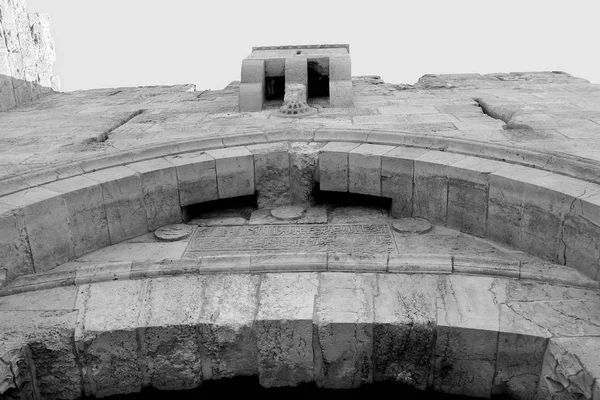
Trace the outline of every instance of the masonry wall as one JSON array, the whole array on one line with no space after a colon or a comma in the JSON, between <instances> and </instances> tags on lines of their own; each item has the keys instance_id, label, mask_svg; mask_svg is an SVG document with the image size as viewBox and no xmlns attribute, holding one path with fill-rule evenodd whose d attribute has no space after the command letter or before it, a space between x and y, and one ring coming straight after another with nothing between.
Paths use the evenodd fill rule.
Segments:
<instances>
[{"instance_id":1,"label":"masonry wall","mask_svg":"<svg viewBox=\"0 0 600 400\"><path fill-rule=\"evenodd\" d=\"M59 90L60 84L57 76L53 75L52 66L55 60L54 42L50 32L50 16L46 14L32 13L26 13L25 0L0 0L0 111L4 111L34 99L53 90Z\"/></svg>"}]
</instances>

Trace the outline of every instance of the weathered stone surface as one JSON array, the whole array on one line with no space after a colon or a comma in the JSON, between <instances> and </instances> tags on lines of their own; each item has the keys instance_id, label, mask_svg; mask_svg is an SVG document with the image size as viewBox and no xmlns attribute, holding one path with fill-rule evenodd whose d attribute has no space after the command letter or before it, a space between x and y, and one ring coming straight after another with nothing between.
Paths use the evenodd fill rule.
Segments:
<instances>
[{"instance_id":1,"label":"weathered stone surface","mask_svg":"<svg viewBox=\"0 0 600 400\"><path fill-rule=\"evenodd\" d=\"M219 199L255 194L254 162L252 153L244 147L233 147L228 149L210 150L206 153L214 158L216 163L217 185L218 189Z\"/></svg>"},{"instance_id":2,"label":"weathered stone surface","mask_svg":"<svg viewBox=\"0 0 600 400\"><path fill-rule=\"evenodd\" d=\"M443 274L448 274L452 273L452 260L450 254L390 254L388 260L388 271L392 273Z\"/></svg>"},{"instance_id":3,"label":"weathered stone surface","mask_svg":"<svg viewBox=\"0 0 600 400\"><path fill-rule=\"evenodd\" d=\"M78 314L75 336L75 343L82 369L85 394L101 397L111 395L138 392L144 383L144 371L139 364L139 342L138 317L141 311L141 300L146 295L148 282L141 280L127 280L107 282L81 286L77 298L77 308L82 311Z\"/></svg>"},{"instance_id":4,"label":"weathered stone surface","mask_svg":"<svg viewBox=\"0 0 600 400\"><path fill-rule=\"evenodd\" d=\"M396 218L403 217L411 217L413 212L413 168L414 160L427 152L427 149L403 147L398 147L381 156L381 195L392 199L392 204L391 215Z\"/></svg>"},{"instance_id":5,"label":"weathered stone surface","mask_svg":"<svg viewBox=\"0 0 600 400\"><path fill-rule=\"evenodd\" d=\"M451 275L440 281L437 304L437 336L434 366L434 376L433 385L435 389L448 393L488 398L492 389L496 363L499 323L499 304L504 303L506 295L505 281L493 278Z\"/></svg>"},{"instance_id":6,"label":"weathered stone surface","mask_svg":"<svg viewBox=\"0 0 600 400\"><path fill-rule=\"evenodd\" d=\"M373 296L376 291L376 278L374 274L322 273L316 305L315 316L315 355L315 372L314 379L319 386L330 388L350 388L373 382L372 360L373 342Z\"/></svg>"},{"instance_id":7,"label":"weathered stone surface","mask_svg":"<svg viewBox=\"0 0 600 400\"><path fill-rule=\"evenodd\" d=\"M580 337L578 338L554 338L550 340L544 358L539 387L538 398L551 399L582 399L597 400L599 392L597 380L600 375L600 363L597 356L600 349L600 339L596 337Z\"/></svg>"},{"instance_id":8,"label":"weathered stone surface","mask_svg":"<svg viewBox=\"0 0 600 400\"><path fill-rule=\"evenodd\" d=\"M290 199L292 204L310 205L312 198L312 193L316 180L316 175L318 175L318 169L317 162L319 149L325 145L322 143L291 143L289 151L290 171Z\"/></svg>"},{"instance_id":9,"label":"weathered stone surface","mask_svg":"<svg viewBox=\"0 0 600 400\"><path fill-rule=\"evenodd\" d=\"M77 269L74 283L78 286L90 283L102 282L102 281L125 280L130 279L132 263L131 261L122 261L124 262L101 263L97 264L93 263L81 265Z\"/></svg>"},{"instance_id":10,"label":"weathered stone surface","mask_svg":"<svg viewBox=\"0 0 600 400\"><path fill-rule=\"evenodd\" d=\"M152 260L159 261L164 259L177 258L181 258L187 246L187 241L178 241L174 242L135 243L125 242L110 246L87 254L79 258L80 261L89 262L99 262L132 261L137 261Z\"/></svg>"},{"instance_id":11,"label":"weathered stone surface","mask_svg":"<svg viewBox=\"0 0 600 400\"><path fill-rule=\"evenodd\" d=\"M27 232L27 238L31 251L34 268L36 272L44 272L73 258L74 254L71 230L69 224L68 211L63 198L59 193L46 189L37 187L11 195L2 197L1 201L21 211ZM16 234L17 225L13 221L12 236ZM47 229L50 225L54 229Z\"/></svg>"},{"instance_id":12,"label":"weathered stone surface","mask_svg":"<svg viewBox=\"0 0 600 400\"><path fill-rule=\"evenodd\" d=\"M189 205L218 199L216 172L214 158L203 152L197 152L195 153L189 153L172 156L166 158L169 162L176 166L180 203L181 207Z\"/></svg>"},{"instance_id":13,"label":"weathered stone surface","mask_svg":"<svg viewBox=\"0 0 600 400\"><path fill-rule=\"evenodd\" d=\"M75 258L92 251L110 244L110 240L106 212L103 199L101 186L95 181L81 176L76 176L68 179L48 184L44 186L49 189L62 194L64 200L68 211L71 231L73 240L74 252Z\"/></svg>"},{"instance_id":14,"label":"weathered stone surface","mask_svg":"<svg viewBox=\"0 0 600 400\"><path fill-rule=\"evenodd\" d=\"M273 210L266 209L253 211L249 223L251 225L274 225L297 224L327 224L327 212L326 207L320 206L306 208L303 206L290 206L290 209L298 210L302 209L304 210L297 219L280 219L273 216ZM282 209L286 209L289 207L279 207ZM292 216L295 214L287 214Z\"/></svg>"},{"instance_id":15,"label":"weathered stone surface","mask_svg":"<svg viewBox=\"0 0 600 400\"><path fill-rule=\"evenodd\" d=\"M18 210L13 210L13 207L5 204L0 204L0 253L3 259L3 267L7 272L7 279L12 279L20 275L34 273L33 261L31 257L31 250L27 238L27 234L22 212Z\"/></svg>"},{"instance_id":16,"label":"weathered stone surface","mask_svg":"<svg viewBox=\"0 0 600 400\"><path fill-rule=\"evenodd\" d=\"M65 287L61 287L45 290L39 290L25 293L21 293L8 296L0 297L0 310L4 311L39 310L70 310L75 308L75 300L78 289L74 286L69 286Z\"/></svg>"},{"instance_id":17,"label":"weathered stone surface","mask_svg":"<svg viewBox=\"0 0 600 400\"><path fill-rule=\"evenodd\" d=\"M362 144L349 152L349 191L352 193L358 193L376 196L381 196L381 156L394 148L393 146Z\"/></svg>"},{"instance_id":18,"label":"weathered stone surface","mask_svg":"<svg viewBox=\"0 0 600 400\"><path fill-rule=\"evenodd\" d=\"M82 396L81 373L73 352L73 340L77 311L70 309L56 310L42 306L39 310L0 311L0 358L3 358L5 350L19 348L27 344L31 352L31 358L35 368L39 393L44 398L53 398L76 399Z\"/></svg>"},{"instance_id":19,"label":"weathered stone surface","mask_svg":"<svg viewBox=\"0 0 600 400\"><path fill-rule=\"evenodd\" d=\"M221 275L207 275L204 283L203 308L199 318L199 332L198 343L202 365L202 375L204 380L224 378L236 376L250 376L258 374L258 367L255 332L253 328L254 318L256 314L258 305L257 293L259 288L261 277L247 274L233 275Z\"/></svg>"},{"instance_id":20,"label":"weathered stone surface","mask_svg":"<svg viewBox=\"0 0 600 400\"><path fill-rule=\"evenodd\" d=\"M314 364L313 355L313 323L314 303L319 285L319 278L317 273L297 274L267 274L263 277L258 295L260 300L256 324L257 345L258 349L259 375L261 384L266 387L279 386L294 386L300 383L312 381Z\"/></svg>"},{"instance_id":21,"label":"weathered stone surface","mask_svg":"<svg viewBox=\"0 0 600 400\"><path fill-rule=\"evenodd\" d=\"M416 276L380 274L378 278L378 292L374 298L373 358L374 381L390 380L414 386L423 390L428 386L430 379L430 367L433 355L436 317L436 296L438 285L438 278L430 275Z\"/></svg>"},{"instance_id":22,"label":"weathered stone surface","mask_svg":"<svg viewBox=\"0 0 600 400\"><path fill-rule=\"evenodd\" d=\"M194 230L192 226L181 224L176 224L172 225L168 225L158 228L155 232L155 236L159 239L165 241L175 241L183 239L189 236Z\"/></svg>"},{"instance_id":23,"label":"weathered stone surface","mask_svg":"<svg viewBox=\"0 0 600 400\"><path fill-rule=\"evenodd\" d=\"M139 174L134 170L124 167L116 167L88 174L87 177L100 183L106 211L110 239L112 244L118 243L122 241L139 235L148 232L148 227L146 213L144 208L143 201L142 183Z\"/></svg>"},{"instance_id":24,"label":"weathered stone surface","mask_svg":"<svg viewBox=\"0 0 600 400\"><path fill-rule=\"evenodd\" d=\"M248 150L254 155L254 172L255 184L257 195L258 208L266 208L286 205L290 204L290 163L287 144L274 143L272 144L267 144L247 146Z\"/></svg>"},{"instance_id":25,"label":"weathered stone surface","mask_svg":"<svg viewBox=\"0 0 600 400\"><path fill-rule=\"evenodd\" d=\"M348 175L349 171L348 156L348 152L357 147L357 143L332 142L328 142L319 152L319 166L320 188L322 190L328 191L347 192L349 181Z\"/></svg>"},{"instance_id":26,"label":"weathered stone surface","mask_svg":"<svg viewBox=\"0 0 600 400\"><path fill-rule=\"evenodd\" d=\"M392 220L392 228L397 232L404 235L424 234L428 232L433 228L430 222L423 218L400 218Z\"/></svg>"},{"instance_id":27,"label":"weathered stone surface","mask_svg":"<svg viewBox=\"0 0 600 400\"><path fill-rule=\"evenodd\" d=\"M276 218L280 220L293 220L298 219L302 217L306 210L303 206L284 206L282 207L278 207L270 211L271 215Z\"/></svg>"},{"instance_id":28,"label":"weathered stone surface","mask_svg":"<svg viewBox=\"0 0 600 400\"><path fill-rule=\"evenodd\" d=\"M198 338L198 318L202 311L204 284L205 276L190 276L188 277L158 278L148 281L148 288L140 316L140 325L144 327L140 334L140 349L147 366L146 384L150 384L154 387L163 390L174 390L189 389L199 386L203 379Z\"/></svg>"}]
</instances>

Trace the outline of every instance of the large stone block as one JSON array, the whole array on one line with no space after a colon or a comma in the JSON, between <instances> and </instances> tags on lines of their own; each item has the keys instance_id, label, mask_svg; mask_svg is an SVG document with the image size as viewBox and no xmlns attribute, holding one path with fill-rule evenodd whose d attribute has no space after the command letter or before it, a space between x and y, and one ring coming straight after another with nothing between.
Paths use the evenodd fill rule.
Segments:
<instances>
[{"instance_id":1,"label":"large stone block","mask_svg":"<svg viewBox=\"0 0 600 400\"><path fill-rule=\"evenodd\" d=\"M413 168L414 160L430 150L425 149L405 147L398 147L381 156L381 195L392 199L391 213L394 218L405 217L410 217L413 213Z\"/></svg>"},{"instance_id":2,"label":"large stone block","mask_svg":"<svg viewBox=\"0 0 600 400\"><path fill-rule=\"evenodd\" d=\"M100 183L106 211L110 238L113 245L127 239L140 235L148 231L148 227L146 214L143 203L143 196L142 185L139 173L126 167L115 167L91 173L85 176Z\"/></svg>"},{"instance_id":3,"label":"large stone block","mask_svg":"<svg viewBox=\"0 0 600 400\"><path fill-rule=\"evenodd\" d=\"M21 210L25 224L35 272L43 272L53 268L74 258L73 244L68 212L63 198L59 193L43 188L38 187L4 196L1 201Z\"/></svg>"},{"instance_id":4,"label":"large stone block","mask_svg":"<svg viewBox=\"0 0 600 400\"><path fill-rule=\"evenodd\" d=\"M112 395L139 392L147 379L139 358L141 352L139 330L139 317L142 310L142 300L147 296L148 282L143 280L124 280L80 286L76 306L79 310L75 335L75 343L82 369L85 395L100 397Z\"/></svg>"},{"instance_id":5,"label":"large stone block","mask_svg":"<svg viewBox=\"0 0 600 400\"><path fill-rule=\"evenodd\" d=\"M178 181L175 167L165 159L160 158L127 165L128 167L139 173L141 181L143 197L143 202L149 230L154 230L162 226L179 223L182 222L182 214L179 199Z\"/></svg>"},{"instance_id":6,"label":"large stone block","mask_svg":"<svg viewBox=\"0 0 600 400\"><path fill-rule=\"evenodd\" d=\"M262 109L265 97L265 87L264 83L241 83L239 89L239 108L240 112L253 112L261 111Z\"/></svg>"},{"instance_id":7,"label":"large stone block","mask_svg":"<svg viewBox=\"0 0 600 400\"><path fill-rule=\"evenodd\" d=\"M74 253L75 257L79 257L89 252L110 245L110 240L107 217L100 184L96 181L87 178L83 176L76 176L71 178L44 185L45 188L61 193L67 207L73 239Z\"/></svg>"},{"instance_id":8,"label":"large stone block","mask_svg":"<svg viewBox=\"0 0 600 400\"><path fill-rule=\"evenodd\" d=\"M435 151L431 151L424 154L414 161L414 171L413 216L422 217L428 219L432 224L446 225L447 218L448 190L448 177L450 165L466 157L458 154Z\"/></svg>"},{"instance_id":9,"label":"large stone block","mask_svg":"<svg viewBox=\"0 0 600 400\"><path fill-rule=\"evenodd\" d=\"M320 189L326 191L348 192L349 186L349 152L360 145L355 143L337 142L329 142L320 150L318 155L319 165Z\"/></svg>"},{"instance_id":10,"label":"large stone block","mask_svg":"<svg viewBox=\"0 0 600 400\"><path fill-rule=\"evenodd\" d=\"M308 87L308 69L307 58L303 56L295 56L291 57L287 57L285 61L285 80L286 84L297 83L302 84L306 87Z\"/></svg>"},{"instance_id":11,"label":"large stone block","mask_svg":"<svg viewBox=\"0 0 600 400\"><path fill-rule=\"evenodd\" d=\"M566 216L564 221L563 228L562 243L564 247L564 252L563 257L567 266L574 268L590 279L600 280L600 226L595 224L579 214L574 213Z\"/></svg>"},{"instance_id":12,"label":"large stone block","mask_svg":"<svg viewBox=\"0 0 600 400\"><path fill-rule=\"evenodd\" d=\"M243 274L226 275L221 274L207 276L204 283L203 308L199 318L198 336L200 355L202 362L202 375L204 380L227 378L238 376L256 376L258 372L256 337L253 325L258 306L257 295L261 277L257 275Z\"/></svg>"},{"instance_id":13,"label":"large stone block","mask_svg":"<svg viewBox=\"0 0 600 400\"><path fill-rule=\"evenodd\" d=\"M11 280L18 276L26 274L31 274L35 272L34 268L22 211L12 206L0 203L0 254L2 254L1 268L6 269L7 273L7 279Z\"/></svg>"},{"instance_id":14,"label":"large stone block","mask_svg":"<svg viewBox=\"0 0 600 400\"><path fill-rule=\"evenodd\" d=\"M378 293L374 299L374 312L375 316L373 332L373 364L375 381L388 380L405 384L425 390L429 384L434 345L436 317L436 297L438 282L438 278L431 275L410 276L406 275L382 274L378 276Z\"/></svg>"},{"instance_id":15,"label":"large stone block","mask_svg":"<svg viewBox=\"0 0 600 400\"><path fill-rule=\"evenodd\" d=\"M352 95L352 80L348 81L329 81L329 93L330 97L329 102L332 107L352 107L353 102Z\"/></svg>"},{"instance_id":16,"label":"large stone block","mask_svg":"<svg viewBox=\"0 0 600 400\"><path fill-rule=\"evenodd\" d=\"M140 316L140 325L144 327L140 334L141 351L148 363L147 380L153 387L163 390L176 390L196 388L202 381L202 364L198 344L198 336L197 319L201 312L203 301L204 276L187 276L182 277L157 278L148 281L148 289L145 293L144 306Z\"/></svg>"},{"instance_id":17,"label":"large stone block","mask_svg":"<svg viewBox=\"0 0 600 400\"><path fill-rule=\"evenodd\" d=\"M268 144L263 144L247 146L248 150L254 155L254 173L258 207L261 208L271 208L284 205L289 205L291 200L290 185L290 161L287 144L277 143L272 143Z\"/></svg>"},{"instance_id":18,"label":"large stone block","mask_svg":"<svg viewBox=\"0 0 600 400\"><path fill-rule=\"evenodd\" d=\"M290 165L290 188L291 204L310 205L312 200L312 195L318 172L318 155L319 149L324 145L324 143L292 143L289 153Z\"/></svg>"},{"instance_id":19,"label":"large stone block","mask_svg":"<svg viewBox=\"0 0 600 400\"><path fill-rule=\"evenodd\" d=\"M319 283L319 276L315 273L290 273L286 274L266 274L262 280L259 294L260 302L257 316L256 327L260 383L265 387L282 386L294 386L300 383L312 381L314 364L313 355L313 325L314 303Z\"/></svg>"},{"instance_id":20,"label":"large stone block","mask_svg":"<svg viewBox=\"0 0 600 400\"><path fill-rule=\"evenodd\" d=\"M351 59L348 55L344 57L329 57L329 81L351 81Z\"/></svg>"},{"instance_id":21,"label":"large stone block","mask_svg":"<svg viewBox=\"0 0 600 400\"><path fill-rule=\"evenodd\" d=\"M252 83L257 83L264 84L265 78L265 61L260 59L245 59L242 61L241 78L241 84Z\"/></svg>"},{"instance_id":22,"label":"large stone block","mask_svg":"<svg viewBox=\"0 0 600 400\"><path fill-rule=\"evenodd\" d=\"M433 388L446 393L488 398L492 390L496 361L499 324L499 304L505 301L506 293L504 280L474 276L456 276L444 277L439 288L437 318L437 336L434 366L434 375Z\"/></svg>"},{"instance_id":23,"label":"large stone block","mask_svg":"<svg viewBox=\"0 0 600 400\"><path fill-rule=\"evenodd\" d=\"M357 193L376 196L381 196L381 156L394 148L393 146L366 144L362 144L349 152L349 191L352 193Z\"/></svg>"},{"instance_id":24,"label":"large stone block","mask_svg":"<svg viewBox=\"0 0 600 400\"><path fill-rule=\"evenodd\" d=\"M218 199L216 171L214 158L203 152L198 152L194 153L189 153L166 157L169 162L176 166L176 170L179 194L179 199L181 207L193 204L216 200Z\"/></svg>"},{"instance_id":25,"label":"large stone block","mask_svg":"<svg viewBox=\"0 0 600 400\"><path fill-rule=\"evenodd\" d=\"M250 195L255 193L254 161L252 153L246 147L232 147L230 148L207 151L207 154L215 159L219 199Z\"/></svg>"},{"instance_id":26,"label":"large stone block","mask_svg":"<svg viewBox=\"0 0 600 400\"><path fill-rule=\"evenodd\" d=\"M318 386L337 389L358 387L361 385L371 383L373 379L372 359L373 349L373 296L376 291L376 274L328 273L322 273L315 313L315 373L314 378Z\"/></svg>"},{"instance_id":27,"label":"large stone block","mask_svg":"<svg viewBox=\"0 0 600 400\"><path fill-rule=\"evenodd\" d=\"M585 399L596 400L600 394L598 383L600 376L600 362L597 355L600 351L600 339L596 337L581 337L577 338L551 338L544 359L540 380L538 395L538 399Z\"/></svg>"}]
</instances>

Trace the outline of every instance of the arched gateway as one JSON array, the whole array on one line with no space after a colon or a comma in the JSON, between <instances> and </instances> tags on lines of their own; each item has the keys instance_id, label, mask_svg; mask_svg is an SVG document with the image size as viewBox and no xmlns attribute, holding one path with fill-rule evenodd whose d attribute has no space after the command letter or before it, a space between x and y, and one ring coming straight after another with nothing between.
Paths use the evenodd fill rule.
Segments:
<instances>
[{"instance_id":1,"label":"arched gateway","mask_svg":"<svg viewBox=\"0 0 600 400\"><path fill-rule=\"evenodd\" d=\"M551 114L560 133L561 122L583 113L564 114L565 102L534 102L532 98L564 98L567 88L585 85L574 78L549 73L503 77L524 77L521 86L496 77L425 77L414 88L386 85L374 78L354 78L352 106L337 108L313 101L318 113L304 119L274 118L280 103L256 113L238 113L235 86L213 94L151 88L55 94L4 115L10 120L22 112L43 116L54 114L52 104L93 114L93 107L146 107L92 141L57 135L63 146L48 154L43 168L29 167L3 177L0 201L0 249L6 277L0 290L0 392L4 395L70 399L136 392L148 386L164 389L194 388L204 381L237 376L258 376L263 386L293 386L306 381L328 388L346 388L390 379L420 388L486 398L501 392L518 399L600 399L600 298L598 290L600 249L600 163L575 154L576 142L556 136L554 141L565 146L551 151L516 145L534 137L541 148ZM482 112L473 98L480 96L490 115L505 117L506 106L498 105L502 95L542 108L528 114L513 112L504 121L509 129ZM588 102L597 106L597 86L585 84ZM509 128L515 119L529 127ZM511 140L497 140L504 132Z\"/></svg>"}]
</instances>

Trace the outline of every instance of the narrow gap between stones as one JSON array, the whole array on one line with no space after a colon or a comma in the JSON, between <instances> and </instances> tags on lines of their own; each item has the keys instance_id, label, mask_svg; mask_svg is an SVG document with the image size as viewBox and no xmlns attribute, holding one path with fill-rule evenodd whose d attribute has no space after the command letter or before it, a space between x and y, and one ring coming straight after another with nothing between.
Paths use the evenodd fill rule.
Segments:
<instances>
[{"instance_id":1,"label":"narrow gap between stones","mask_svg":"<svg viewBox=\"0 0 600 400\"><path fill-rule=\"evenodd\" d=\"M473 399L473 397L447 394L430 391L423 391L407 385L393 382L384 382L363 385L353 389L331 389L319 388L313 383L303 383L295 387L264 388L260 386L258 377L239 377L227 379L204 381L201 386L192 390L164 391L152 388L144 388L140 393L105 397L106 400L177 399L222 398L259 398L263 400L278 400L283 399L294 400L298 399L315 400L323 399L332 400L361 400L367 398L387 398L391 392L396 397L415 400L446 400ZM493 400L507 400L512 399L504 395L492 396ZM91 400L95 397L85 397L80 400Z\"/></svg>"}]
</instances>

